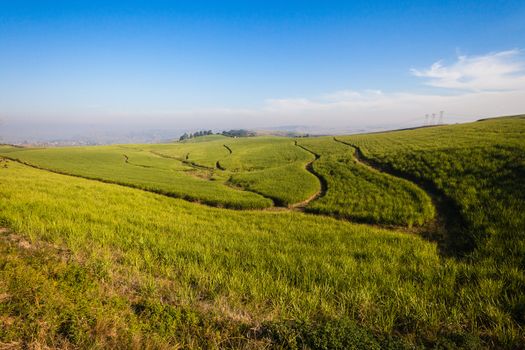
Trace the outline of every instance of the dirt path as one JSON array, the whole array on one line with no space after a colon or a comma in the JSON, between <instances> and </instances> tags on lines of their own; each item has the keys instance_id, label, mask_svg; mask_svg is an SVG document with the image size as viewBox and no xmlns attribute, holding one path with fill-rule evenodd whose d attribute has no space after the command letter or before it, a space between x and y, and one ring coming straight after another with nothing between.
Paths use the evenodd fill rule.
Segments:
<instances>
[{"instance_id":1,"label":"dirt path","mask_svg":"<svg viewBox=\"0 0 525 350\"><path fill-rule=\"evenodd\" d=\"M300 148L313 155L314 159L309 162L305 165L305 170L309 172L315 176L318 180L320 184L318 191L303 201L290 205L289 208L294 209L303 209L308 206L309 203L324 196L327 190L327 184L325 179L319 174L315 171L313 167L313 163L319 159L320 159L320 155L316 153L301 145L299 145L297 141L294 141L295 146Z\"/></svg>"},{"instance_id":2,"label":"dirt path","mask_svg":"<svg viewBox=\"0 0 525 350\"><path fill-rule=\"evenodd\" d=\"M220 160L217 160L215 166L218 169L224 171L228 170L220 164ZM228 157L233 153L231 148L225 144L223 144L223 146L228 152L227 158Z\"/></svg>"},{"instance_id":3,"label":"dirt path","mask_svg":"<svg viewBox=\"0 0 525 350\"><path fill-rule=\"evenodd\" d=\"M215 168L195 163L191 161L189 161L189 154L190 153L186 154L185 159L182 159L178 157L166 155L158 152L152 151L149 152L151 153L162 158L171 159L176 160L184 164L199 170L206 170L213 171Z\"/></svg>"},{"instance_id":4,"label":"dirt path","mask_svg":"<svg viewBox=\"0 0 525 350\"><path fill-rule=\"evenodd\" d=\"M192 167L197 170L206 171L210 174L206 177L196 176L209 181L212 176L213 176L213 172L217 169L222 170L227 170L220 165L219 161L216 162L215 168L197 164L188 160L189 156L189 152L185 155L186 160L182 160L176 157L170 156L160 153L154 151L150 151L151 153L164 158L172 159L177 160L183 163ZM228 180L223 183L226 186L239 191L251 192L259 195L263 197L271 200L273 204L272 207L278 208L280 207L277 203L276 199L267 196L259 192L237 186L230 182L230 180ZM231 149L227 145L222 145L229 150L230 154L232 153Z\"/></svg>"},{"instance_id":5,"label":"dirt path","mask_svg":"<svg viewBox=\"0 0 525 350\"><path fill-rule=\"evenodd\" d=\"M144 168L153 168L153 166L152 166L137 164L130 162L129 157L125 154L123 154L125 163L130 165Z\"/></svg>"},{"instance_id":6,"label":"dirt path","mask_svg":"<svg viewBox=\"0 0 525 350\"><path fill-rule=\"evenodd\" d=\"M233 153L231 148L225 144L222 146L225 147L228 151L230 156L232 153Z\"/></svg>"}]
</instances>

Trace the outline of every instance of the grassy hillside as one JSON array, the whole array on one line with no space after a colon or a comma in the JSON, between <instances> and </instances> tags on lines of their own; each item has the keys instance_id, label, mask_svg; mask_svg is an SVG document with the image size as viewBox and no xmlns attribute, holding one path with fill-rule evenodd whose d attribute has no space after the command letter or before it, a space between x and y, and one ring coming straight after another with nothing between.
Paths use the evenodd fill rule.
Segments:
<instances>
[{"instance_id":1,"label":"grassy hillside","mask_svg":"<svg viewBox=\"0 0 525 350\"><path fill-rule=\"evenodd\" d=\"M228 179L228 184L261 194L272 199L277 205L286 206L301 202L310 197L318 191L320 186L317 178L305 169L306 164L314 159L312 155L295 145L293 139L280 137L264 137L234 138L215 135L196 138L180 144L152 145L143 147L158 154L176 158L197 165L213 169L214 174L222 176Z\"/></svg>"},{"instance_id":2,"label":"grassy hillside","mask_svg":"<svg viewBox=\"0 0 525 350\"><path fill-rule=\"evenodd\" d=\"M230 181L234 184L265 195L274 199L278 204L286 206L301 202L315 194L320 190L319 180L305 169L306 164L314 160L313 155L300 148L289 138L271 137L258 137L256 138L233 139L226 144L231 151L230 156L220 161L220 166L233 174Z\"/></svg>"},{"instance_id":3,"label":"grassy hillside","mask_svg":"<svg viewBox=\"0 0 525 350\"><path fill-rule=\"evenodd\" d=\"M490 245L498 251L490 254L499 254L508 262L509 254L525 259L525 251L522 246L514 244L525 237L524 195L525 191L525 116L500 118L462 125L446 126L388 133L350 136L340 138L360 148L364 156L395 172L430 184L452 200L458 207L460 214L469 230L463 232L467 250ZM517 261L517 266L525 266L525 260ZM503 243L506 247L498 246Z\"/></svg>"},{"instance_id":4,"label":"grassy hillside","mask_svg":"<svg viewBox=\"0 0 525 350\"><path fill-rule=\"evenodd\" d=\"M0 154L43 168L63 173L122 184L216 206L241 209L260 208L270 207L274 204L286 206L306 200L319 190L319 180L305 169L306 164L313 160L313 156L295 145L292 139L286 138L269 137L236 139L217 135L212 135L175 143L152 145L128 145L93 147L79 147L36 149L25 149L4 147L0 148Z\"/></svg>"},{"instance_id":5,"label":"grassy hillside","mask_svg":"<svg viewBox=\"0 0 525 350\"><path fill-rule=\"evenodd\" d=\"M332 215L362 222L412 226L413 225L421 225L433 218L434 214L434 208L428 195L412 183L377 171L363 164L358 163L354 155L355 149L347 145L337 142L331 137L314 138L300 139L298 144L313 152L319 156L319 160L313 164L313 170L327 182L327 191L320 199L313 202L307 207L309 211L328 215Z\"/></svg>"},{"instance_id":6,"label":"grassy hillside","mask_svg":"<svg viewBox=\"0 0 525 350\"><path fill-rule=\"evenodd\" d=\"M306 171L304 165L299 162L296 162L289 165L285 165L256 171L245 172L232 175L231 182L236 185L264 195L273 199L276 204L283 206L292 206L303 201L316 194L320 189L320 184L318 179L312 174Z\"/></svg>"},{"instance_id":7,"label":"grassy hillside","mask_svg":"<svg viewBox=\"0 0 525 350\"><path fill-rule=\"evenodd\" d=\"M398 216L408 225L408 213L429 214L421 203L429 203L429 196L422 191L432 189L440 216L453 216L458 226L445 226L449 233L440 239L453 248L445 252L441 243L401 229L388 229L294 211L230 210L203 205L123 186L52 173L10 161L0 162L0 345L27 347L134 348L311 348L315 349L380 348L521 348L525 346L525 289L524 184L525 118L504 118L481 122L389 133L336 137L347 145L329 138L298 139L298 144L321 156L310 165L326 182L326 193L309 204L355 213L379 212L371 221ZM298 175L315 156L286 139L272 151L277 157L243 147L238 160L231 159L232 170L200 168L179 159L175 150L192 144L144 145L38 150L2 149L2 154L49 166L59 165L110 176L137 176L132 181L159 181L153 174L166 172L166 182L178 186L188 177L204 183L219 184L236 175L262 174L256 182L278 192L272 184L285 183L277 169L294 166ZM209 158L235 155L235 138L225 149L223 139L201 142L203 160L210 145L217 142ZM371 166L356 162L353 148L353 144ZM181 173L201 171L208 179ZM154 148L171 154L155 155L148 147ZM452 207L442 212L443 203Z\"/></svg>"},{"instance_id":8,"label":"grassy hillside","mask_svg":"<svg viewBox=\"0 0 525 350\"><path fill-rule=\"evenodd\" d=\"M253 208L264 208L272 205L271 200L251 192L242 191L231 188L218 181L209 181L210 173L205 169L196 168L174 159L166 158L128 146L105 146L103 147L79 147L36 149L24 149L8 150L5 155L39 167L63 173L76 175L126 185L185 199L202 202L211 205L242 209Z\"/></svg>"},{"instance_id":9,"label":"grassy hillside","mask_svg":"<svg viewBox=\"0 0 525 350\"><path fill-rule=\"evenodd\" d=\"M232 152L230 156L221 161L221 166L230 171L235 172L263 170L269 168L292 164L298 162L304 164L309 161L313 160L313 157L307 152L295 146L294 142L291 138L271 137L252 137L250 138L242 138L232 139L227 144Z\"/></svg>"},{"instance_id":10,"label":"grassy hillside","mask_svg":"<svg viewBox=\"0 0 525 350\"><path fill-rule=\"evenodd\" d=\"M468 278L482 289L493 289L495 301L505 306L505 314L523 327L525 320L525 116L514 117L491 119L470 124L438 127L416 130L344 137L346 141L357 146L366 157L395 173L411 177L418 181L429 184L451 200L457 208L461 226L449 232L447 238L452 253L462 257L474 266ZM494 313L486 309L484 317L490 320Z\"/></svg>"},{"instance_id":11,"label":"grassy hillside","mask_svg":"<svg viewBox=\"0 0 525 350\"><path fill-rule=\"evenodd\" d=\"M5 342L29 339L52 345L71 343L80 346L163 346L181 344L188 346L261 346L269 342L287 346L295 344L350 344L355 341L374 346L394 342L393 334L406 338L395 342L435 342L442 336L447 342L476 343L481 332L509 344L518 340L519 330L495 300L496 289L481 289L464 281L472 267L453 260L440 258L435 246L416 236L297 213L245 213L210 208L140 191L63 176L11 163L0 172L1 211L0 221L17 234L2 234L2 323L0 338ZM492 310L491 322L479 323L484 310Z\"/></svg>"},{"instance_id":12,"label":"grassy hillside","mask_svg":"<svg viewBox=\"0 0 525 350\"><path fill-rule=\"evenodd\" d=\"M206 167L211 169L215 168L218 161L225 158L229 155L229 151L224 146L224 142L230 138L217 135L198 137L187 141L167 144L151 145L141 145L142 148L154 153L166 156L200 166Z\"/></svg>"}]
</instances>

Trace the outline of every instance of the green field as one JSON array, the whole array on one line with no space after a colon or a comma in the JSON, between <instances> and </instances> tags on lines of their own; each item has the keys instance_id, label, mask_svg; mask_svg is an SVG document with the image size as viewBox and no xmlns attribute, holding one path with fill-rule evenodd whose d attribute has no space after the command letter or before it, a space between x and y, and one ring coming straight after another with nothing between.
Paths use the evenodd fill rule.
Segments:
<instances>
[{"instance_id":1,"label":"green field","mask_svg":"<svg viewBox=\"0 0 525 350\"><path fill-rule=\"evenodd\" d=\"M313 156L295 145L293 139L270 137L247 139L235 139L217 135L211 135L179 143L148 145L127 145L41 149L0 148L0 154L40 168L44 168L61 173L120 184L215 206L239 209L258 209L273 206L289 206L306 200L319 190L319 180L305 169L306 164L313 160Z\"/></svg>"},{"instance_id":2,"label":"green field","mask_svg":"<svg viewBox=\"0 0 525 350\"><path fill-rule=\"evenodd\" d=\"M525 221L524 208L525 187L525 117L489 119L475 123L392 133L350 136L340 138L360 148L364 156L383 165L395 173L408 176L429 184L444 195L452 200L469 230L463 232L466 251L482 246L490 249L486 253L502 262L514 260L515 266L524 266L525 250L523 244Z\"/></svg>"},{"instance_id":3,"label":"green field","mask_svg":"<svg viewBox=\"0 0 525 350\"><path fill-rule=\"evenodd\" d=\"M250 192L240 191L224 185L219 181L208 180L209 170L200 168L196 168L175 159L165 158L142 149L125 146L104 146L100 147L59 148L47 149L25 149L5 154L29 164L62 173L74 175L121 184L189 200L199 201L207 204L235 208L262 208L272 205L271 200Z\"/></svg>"},{"instance_id":4,"label":"green field","mask_svg":"<svg viewBox=\"0 0 525 350\"><path fill-rule=\"evenodd\" d=\"M0 346L27 348L248 348L344 349L415 348L524 348L525 340L525 117L508 117L466 124L373 134L315 138L230 138L213 135L173 144L33 149L2 146L0 169Z\"/></svg>"},{"instance_id":5,"label":"green field","mask_svg":"<svg viewBox=\"0 0 525 350\"><path fill-rule=\"evenodd\" d=\"M327 190L325 195L308 206L308 211L341 217L363 222L413 226L411 225L422 225L434 217L434 208L428 195L422 190L410 182L375 170L363 164L358 163L354 155L356 149L336 141L331 137L311 139L302 139L298 141L299 144L317 154L320 159L313 164L313 170L327 182Z\"/></svg>"}]
</instances>

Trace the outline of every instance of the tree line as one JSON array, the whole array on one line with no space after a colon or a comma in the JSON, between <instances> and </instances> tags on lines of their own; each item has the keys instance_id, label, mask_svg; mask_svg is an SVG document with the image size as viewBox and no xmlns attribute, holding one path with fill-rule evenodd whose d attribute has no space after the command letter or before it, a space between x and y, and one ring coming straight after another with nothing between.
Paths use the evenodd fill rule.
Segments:
<instances>
[{"instance_id":1,"label":"tree line","mask_svg":"<svg viewBox=\"0 0 525 350\"><path fill-rule=\"evenodd\" d=\"M256 136L256 133L252 131L243 129L240 129L236 130L223 131L222 134L222 135L230 137L249 137Z\"/></svg>"},{"instance_id":2,"label":"tree line","mask_svg":"<svg viewBox=\"0 0 525 350\"><path fill-rule=\"evenodd\" d=\"M222 133L218 133L216 134L231 137L249 137L256 136L256 133L252 131L243 129L239 129L235 130L231 129L233 130L225 131L220 132ZM212 130L201 130L203 131L198 131L194 133L184 133L181 137L180 135L179 141L182 141L191 139L202 136L213 135L213 134Z\"/></svg>"},{"instance_id":3,"label":"tree line","mask_svg":"<svg viewBox=\"0 0 525 350\"><path fill-rule=\"evenodd\" d=\"M190 139L197 137L211 135L214 133L210 130L201 130L203 131L198 131L194 133L184 133L181 137L180 135L179 141L182 141Z\"/></svg>"}]
</instances>

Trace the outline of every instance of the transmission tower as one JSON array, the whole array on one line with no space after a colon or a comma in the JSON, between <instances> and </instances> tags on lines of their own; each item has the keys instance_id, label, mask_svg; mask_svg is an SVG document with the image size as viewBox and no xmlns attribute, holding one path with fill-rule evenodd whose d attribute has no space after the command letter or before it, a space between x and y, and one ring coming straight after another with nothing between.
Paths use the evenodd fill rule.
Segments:
<instances>
[{"instance_id":1,"label":"transmission tower","mask_svg":"<svg viewBox=\"0 0 525 350\"><path fill-rule=\"evenodd\" d=\"M436 115L435 113L432 113L432 125L435 125L435 121Z\"/></svg>"},{"instance_id":2,"label":"transmission tower","mask_svg":"<svg viewBox=\"0 0 525 350\"><path fill-rule=\"evenodd\" d=\"M440 126L441 124L442 126L443 122L444 111L440 111L439 122Z\"/></svg>"},{"instance_id":3,"label":"transmission tower","mask_svg":"<svg viewBox=\"0 0 525 350\"><path fill-rule=\"evenodd\" d=\"M424 124L425 126L429 125L429 114L426 114L425 117L425 122Z\"/></svg>"}]
</instances>

